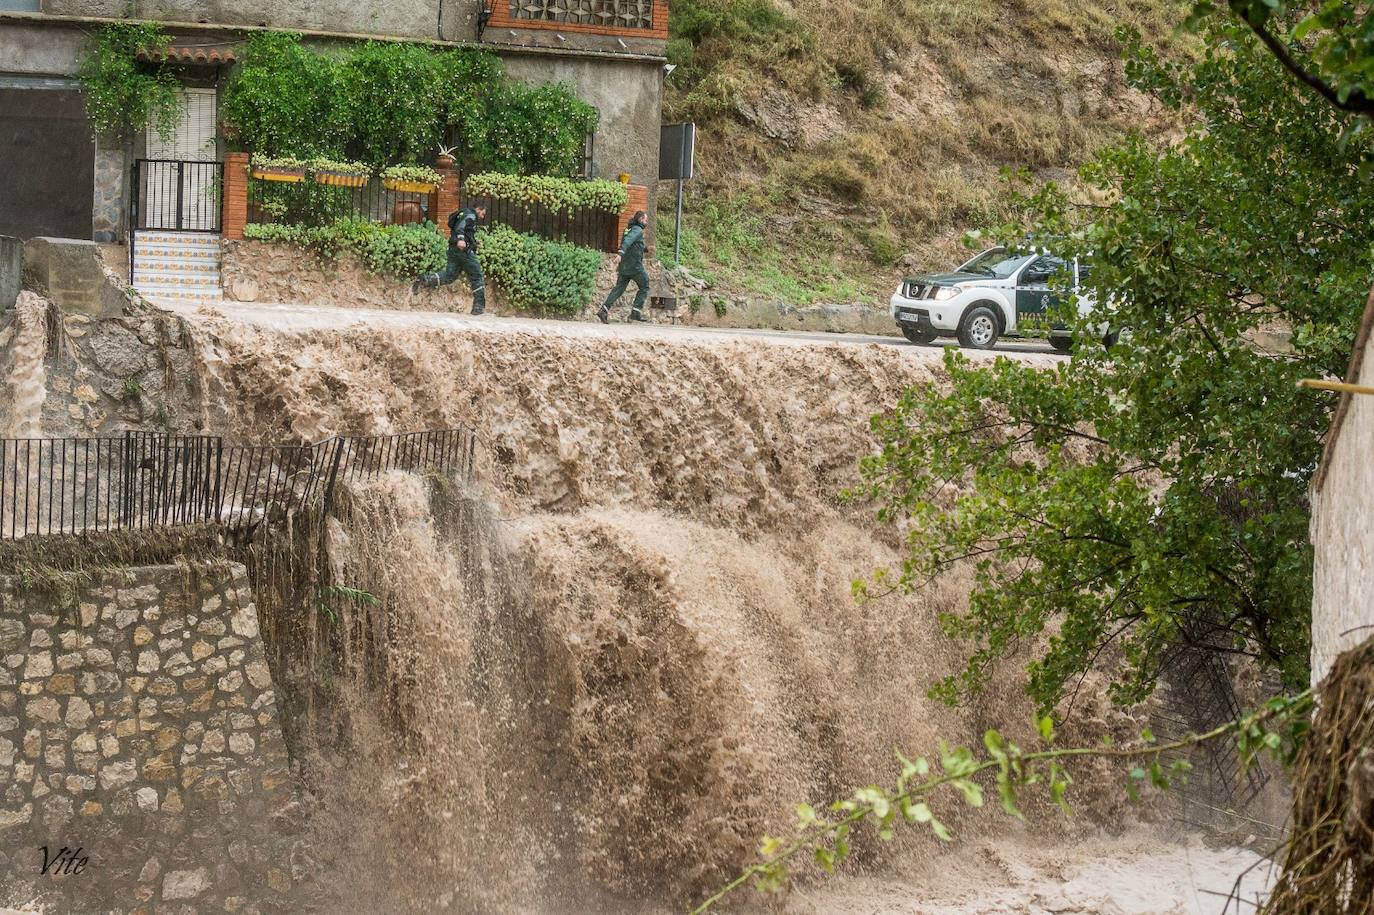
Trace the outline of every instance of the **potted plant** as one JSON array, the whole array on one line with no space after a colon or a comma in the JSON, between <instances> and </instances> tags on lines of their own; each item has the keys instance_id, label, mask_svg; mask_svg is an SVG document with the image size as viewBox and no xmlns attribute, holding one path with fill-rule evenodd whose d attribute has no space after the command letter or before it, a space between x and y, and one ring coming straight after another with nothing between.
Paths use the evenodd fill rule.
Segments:
<instances>
[{"instance_id":1,"label":"potted plant","mask_svg":"<svg viewBox=\"0 0 1374 915\"><path fill-rule=\"evenodd\" d=\"M439 153L436 159L436 165L442 169L452 169L457 162L453 154L458 147L447 147L440 144Z\"/></svg>"},{"instance_id":2,"label":"potted plant","mask_svg":"<svg viewBox=\"0 0 1374 915\"><path fill-rule=\"evenodd\" d=\"M370 171L366 165L357 162L322 159L313 159L309 164L316 184L350 187L360 187L366 184L370 176Z\"/></svg>"},{"instance_id":3,"label":"potted plant","mask_svg":"<svg viewBox=\"0 0 1374 915\"><path fill-rule=\"evenodd\" d=\"M432 168L416 165L398 165L387 168L382 174L384 186L393 191L420 193L430 193L436 189L441 179L440 174Z\"/></svg>"},{"instance_id":4,"label":"potted plant","mask_svg":"<svg viewBox=\"0 0 1374 915\"><path fill-rule=\"evenodd\" d=\"M291 157L272 157L261 155L254 155L250 161L250 170L253 177L261 180L285 182L303 182L307 166L304 161Z\"/></svg>"}]
</instances>

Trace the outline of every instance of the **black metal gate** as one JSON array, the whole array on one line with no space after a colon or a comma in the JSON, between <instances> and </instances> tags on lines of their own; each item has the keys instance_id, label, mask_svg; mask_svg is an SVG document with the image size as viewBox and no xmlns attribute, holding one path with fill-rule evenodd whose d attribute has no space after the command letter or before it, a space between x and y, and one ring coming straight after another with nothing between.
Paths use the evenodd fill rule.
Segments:
<instances>
[{"instance_id":1,"label":"black metal gate","mask_svg":"<svg viewBox=\"0 0 1374 915\"><path fill-rule=\"evenodd\" d=\"M129 253L130 281L134 279L136 243L138 231L163 231L217 233L222 229L223 162L214 161L136 159L131 169Z\"/></svg>"}]
</instances>

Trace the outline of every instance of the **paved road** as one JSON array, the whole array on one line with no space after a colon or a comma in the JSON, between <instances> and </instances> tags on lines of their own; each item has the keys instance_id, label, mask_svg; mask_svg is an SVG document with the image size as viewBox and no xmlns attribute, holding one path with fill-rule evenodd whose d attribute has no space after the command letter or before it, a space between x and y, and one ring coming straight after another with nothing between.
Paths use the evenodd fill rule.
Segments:
<instances>
[{"instance_id":1,"label":"paved road","mask_svg":"<svg viewBox=\"0 0 1374 915\"><path fill-rule=\"evenodd\" d=\"M612 323L606 326L596 322L493 316L475 317L458 313L329 307L283 304L226 302L217 307L164 303L159 306L188 317L220 317L251 324L284 329L341 328L362 324L372 327L420 328L429 327L498 333L517 330L573 336L599 337L609 335L639 338L712 340L754 338L780 344L873 345L907 348L914 354L933 356L944 348L958 346L954 341L940 341L929 346L916 346L900 337L862 334L705 327L684 325ZM1001 342L993 352L967 351L976 358L1001 354L1032 362L1061 360L1044 341L1011 341Z\"/></svg>"}]
</instances>

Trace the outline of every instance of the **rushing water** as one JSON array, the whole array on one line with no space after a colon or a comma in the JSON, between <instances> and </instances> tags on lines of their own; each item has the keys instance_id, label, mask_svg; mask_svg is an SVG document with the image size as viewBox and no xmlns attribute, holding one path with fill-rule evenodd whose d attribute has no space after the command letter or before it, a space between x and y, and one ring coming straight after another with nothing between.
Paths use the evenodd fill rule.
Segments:
<instances>
[{"instance_id":1,"label":"rushing water","mask_svg":"<svg viewBox=\"0 0 1374 915\"><path fill-rule=\"evenodd\" d=\"M323 538L332 586L353 597L290 610L347 637L306 639L281 670L327 687L331 730L287 725L311 792L308 842L327 912L677 912L750 860L762 833L787 829L796 802L823 804L855 787L895 776L893 748L930 753L938 738L973 744L990 725L1028 738L1030 709L1009 663L974 706L954 711L926 698L926 687L957 666L962 651L939 635L938 615L964 601L967 573L954 572L920 592L856 604L850 581L901 560L901 533L876 523L869 510L837 499L872 444L866 420L913 384L939 383L934 358L911 348L837 346L614 333L581 326L432 325L422 315L384 327L287 317L249 321L197 318L190 323L201 372L196 418L208 431L268 440L472 425L480 435L477 481L469 488L397 473L344 492ZM888 846L857 842L859 868L934 880L949 866L935 839L912 832ZM1075 774L1083 827L1122 820L1116 774L1087 767ZM1134 722L1089 696L1064 739L1128 733ZM944 801L940 813L958 833L1002 836L1008 824ZM803 911L888 911L883 893L861 895Z\"/></svg>"}]
</instances>

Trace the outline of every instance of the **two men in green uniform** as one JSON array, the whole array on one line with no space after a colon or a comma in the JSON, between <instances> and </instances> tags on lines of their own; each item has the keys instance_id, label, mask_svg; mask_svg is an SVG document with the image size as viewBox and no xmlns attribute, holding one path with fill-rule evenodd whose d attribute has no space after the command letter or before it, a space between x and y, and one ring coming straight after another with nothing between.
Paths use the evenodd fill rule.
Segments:
<instances>
[{"instance_id":1,"label":"two men in green uniform","mask_svg":"<svg viewBox=\"0 0 1374 915\"><path fill-rule=\"evenodd\" d=\"M623 236L618 257L617 282L597 312L598 319L603 323L609 323L609 310L626 290L631 280L637 284L637 291L629 317L631 321L648 322L641 311L649 293L650 279L642 261L647 247L643 232L647 222L647 214L641 210L636 212Z\"/></svg>"},{"instance_id":2,"label":"two men in green uniform","mask_svg":"<svg viewBox=\"0 0 1374 915\"><path fill-rule=\"evenodd\" d=\"M486 218L486 207L480 204L475 207L464 208L451 214L448 220L450 232L446 266L442 272L425 274L412 282L411 290L413 295L423 287L431 288L452 283L461 275L466 275L473 293L472 315L482 315L485 309L485 295L484 280L478 256L478 245L475 232L479 221Z\"/></svg>"}]
</instances>

